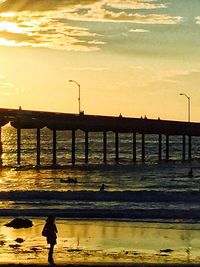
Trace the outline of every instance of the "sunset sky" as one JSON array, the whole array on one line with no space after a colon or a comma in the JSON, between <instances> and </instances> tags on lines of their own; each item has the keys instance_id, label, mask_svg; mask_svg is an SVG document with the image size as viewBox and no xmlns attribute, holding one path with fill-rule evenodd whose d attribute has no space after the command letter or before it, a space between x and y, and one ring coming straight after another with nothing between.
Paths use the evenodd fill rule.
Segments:
<instances>
[{"instance_id":1,"label":"sunset sky","mask_svg":"<svg viewBox=\"0 0 200 267\"><path fill-rule=\"evenodd\" d=\"M123 116L134 117L140 117L145 115L149 118L155 118L179 120L187 120L187 98L178 94L184 93L191 97L191 121L200 121L200 0L0 0L0 107L17 108L51 111L73 113L78 113L78 86L74 83L69 83L70 79L77 81L81 88L81 109L87 114L112 115L117 116L120 112Z\"/></svg>"}]
</instances>

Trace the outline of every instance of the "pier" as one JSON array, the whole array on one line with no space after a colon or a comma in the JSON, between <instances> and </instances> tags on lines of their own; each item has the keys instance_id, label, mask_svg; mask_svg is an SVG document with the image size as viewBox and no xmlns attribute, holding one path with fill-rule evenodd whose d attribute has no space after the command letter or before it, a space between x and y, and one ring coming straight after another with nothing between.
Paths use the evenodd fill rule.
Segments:
<instances>
[{"instance_id":1,"label":"pier","mask_svg":"<svg viewBox=\"0 0 200 267\"><path fill-rule=\"evenodd\" d=\"M57 131L71 131L71 164L76 164L76 131L80 130L84 132L85 144L85 164L89 164L89 132L102 132L102 162L106 164L107 160L107 132L113 132L115 139L114 145L115 153L115 159L116 165L120 160L119 152L120 133L131 133L132 139L132 162L135 163L139 161L145 162L145 139L147 135L155 134L158 139L157 147L158 155L158 161L170 159L169 151L170 143L170 136L182 136L182 160L192 160L192 137L196 136L200 136L200 123L164 120L158 119L136 118L122 117L121 115L117 117L111 116L87 115L82 113L78 114L63 113L36 111L17 109L6 109L0 108L0 155L3 153L2 149L1 130L3 126L9 123L16 129L17 133L16 164L21 165L21 129L36 129L36 165L40 166L41 141L40 138L42 128L46 127L52 131L52 161L53 165L57 165L57 159L56 155L57 149ZM139 160L137 153L136 133L141 135L141 157ZM162 154L162 147L165 146L165 155ZM3 163L1 159L1 166Z\"/></svg>"}]
</instances>

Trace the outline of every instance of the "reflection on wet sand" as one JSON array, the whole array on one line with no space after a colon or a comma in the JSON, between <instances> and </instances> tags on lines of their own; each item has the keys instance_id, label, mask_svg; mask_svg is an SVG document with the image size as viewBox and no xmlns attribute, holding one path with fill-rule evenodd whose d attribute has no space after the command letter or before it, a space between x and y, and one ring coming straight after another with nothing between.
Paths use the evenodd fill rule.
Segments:
<instances>
[{"instance_id":1,"label":"reflection on wet sand","mask_svg":"<svg viewBox=\"0 0 200 267\"><path fill-rule=\"evenodd\" d=\"M200 224L185 224L177 223L173 224L167 223L128 222L96 221L62 220L57 218L58 236L58 243L55 248L55 255L54 259L56 263L98 262L102 262L140 263L144 262L169 263L197 263L200 259ZM33 227L28 229L17 229L9 228L3 225L10 220L5 218L0 220L0 244L1 250L0 259L0 263L6 262L23 263L46 263L46 257L48 248L45 238L41 236L44 219L33 219ZM23 240L23 242L17 242L17 240Z\"/></svg>"}]
</instances>

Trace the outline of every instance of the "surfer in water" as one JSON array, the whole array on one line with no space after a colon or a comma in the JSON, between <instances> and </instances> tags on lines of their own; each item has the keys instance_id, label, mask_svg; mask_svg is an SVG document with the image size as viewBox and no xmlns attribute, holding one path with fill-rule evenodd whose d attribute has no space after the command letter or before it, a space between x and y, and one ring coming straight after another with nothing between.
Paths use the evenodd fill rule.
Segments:
<instances>
[{"instance_id":1,"label":"surfer in water","mask_svg":"<svg viewBox=\"0 0 200 267\"><path fill-rule=\"evenodd\" d=\"M188 173L188 177L193 177L193 170L192 167Z\"/></svg>"},{"instance_id":2,"label":"surfer in water","mask_svg":"<svg viewBox=\"0 0 200 267\"><path fill-rule=\"evenodd\" d=\"M105 184L102 184L99 191L102 192L105 190Z\"/></svg>"}]
</instances>

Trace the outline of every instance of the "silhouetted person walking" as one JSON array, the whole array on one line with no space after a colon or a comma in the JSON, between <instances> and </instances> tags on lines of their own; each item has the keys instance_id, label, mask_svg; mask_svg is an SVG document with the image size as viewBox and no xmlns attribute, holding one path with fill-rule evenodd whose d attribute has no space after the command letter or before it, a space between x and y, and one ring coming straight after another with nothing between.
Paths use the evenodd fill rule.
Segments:
<instances>
[{"instance_id":1,"label":"silhouetted person walking","mask_svg":"<svg viewBox=\"0 0 200 267\"><path fill-rule=\"evenodd\" d=\"M54 245L57 244L57 228L55 222L55 218L54 216L50 216L46 219L46 223L41 234L47 238L47 243L50 244L50 245L48 256L48 262L52 264L54 263L53 256Z\"/></svg>"}]
</instances>

